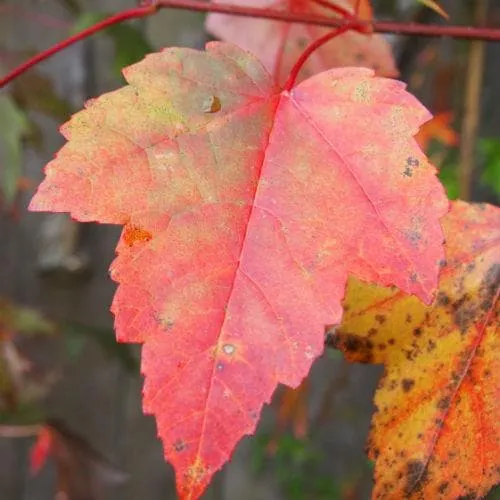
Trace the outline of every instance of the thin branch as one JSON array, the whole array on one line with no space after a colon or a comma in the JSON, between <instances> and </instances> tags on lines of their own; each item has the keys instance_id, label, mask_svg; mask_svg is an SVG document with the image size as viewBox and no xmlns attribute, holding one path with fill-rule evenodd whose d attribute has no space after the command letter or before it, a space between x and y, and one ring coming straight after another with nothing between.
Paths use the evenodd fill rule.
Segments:
<instances>
[{"instance_id":1,"label":"thin branch","mask_svg":"<svg viewBox=\"0 0 500 500\"><path fill-rule=\"evenodd\" d=\"M342 28L351 23L352 19L331 18L310 14L297 13L213 3L209 3L203 0L155 0L150 4L127 10L112 16L96 24L40 53L17 68L0 80L0 88L33 66L59 52L65 48L94 34L112 25L128 20L149 16L164 8L172 8L200 12L213 12L248 17L259 18L337 28ZM425 25L408 23L388 22L365 23L361 22L358 25L360 31L368 30L372 27L375 32L431 37L445 36L464 39L475 40L500 41L500 29L460 26Z\"/></svg>"},{"instance_id":2,"label":"thin branch","mask_svg":"<svg viewBox=\"0 0 500 500\"><path fill-rule=\"evenodd\" d=\"M158 0L156 5L160 8L172 8L202 12L215 12L240 16L262 18L283 21L337 28L347 24L349 20L340 19L308 14L277 11L269 9L253 8L222 4L210 3L200 0ZM445 36L462 39L475 40L500 41L500 29L488 28L478 28L466 26L455 26L427 25L412 23L384 22L365 22L365 28L372 26L375 32L430 37L438 37Z\"/></svg>"},{"instance_id":3,"label":"thin branch","mask_svg":"<svg viewBox=\"0 0 500 500\"><path fill-rule=\"evenodd\" d=\"M473 41L470 47L466 72L466 85L463 122L461 136L459 175L460 198L464 200L470 200L471 196L478 125L479 127L480 112L481 92L484 70L485 46L484 42L480 41ZM487 19L488 7L488 0L477 0L475 7L475 19L478 24L484 23Z\"/></svg>"},{"instance_id":4,"label":"thin branch","mask_svg":"<svg viewBox=\"0 0 500 500\"><path fill-rule=\"evenodd\" d=\"M0 425L0 438L23 438L35 436L41 431L42 425L38 424L32 425Z\"/></svg>"}]
</instances>

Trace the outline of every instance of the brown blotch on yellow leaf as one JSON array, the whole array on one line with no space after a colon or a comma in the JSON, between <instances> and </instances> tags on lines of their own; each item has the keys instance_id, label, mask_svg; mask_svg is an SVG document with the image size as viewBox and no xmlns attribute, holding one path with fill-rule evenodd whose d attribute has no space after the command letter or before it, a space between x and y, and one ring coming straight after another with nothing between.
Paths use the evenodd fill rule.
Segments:
<instances>
[{"instance_id":1,"label":"brown blotch on yellow leaf","mask_svg":"<svg viewBox=\"0 0 500 500\"><path fill-rule=\"evenodd\" d=\"M386 368L374 400L377 410L373 418L368 444L369 457L376 461L373 498L438 499L473 498L484 496L492 486L500 482L500 337L499 333L500 293L500 208L456 202L443 224L447 241L447 262L441 272L439 291L432 306L425 306L417 299L399 292L351 280L344 302L347 306L342 325L336 327L330 342L342 351L350 361L384 363Z\"/></svg>"},{"instance_id":2,"label":"brown blotch on yellow leaf","mask_svg":"<svg viewBox=\"0 0 500 500\"><path fill-rule=\"evenodd\" d=\"M404 392L408 392L412 389L415 384L415 381L412 379L408 379L406 378L402 380L401 384Z\"/></svg>"},{"instance_id":3,"label":"brown blotch on yellow leaf","mask_svg":"<svg viewBox=\"0 0 500 500\"><path fill-rule=\"evenodd\" d=\"M330 337L329 345L341 350L345 353L348 353L349 360L362 363L373 363L373 355L372 350L374 346L373 342L366 338L354 334L346 333L341 335L336 334Z\"/></svg>"}]
</instances>

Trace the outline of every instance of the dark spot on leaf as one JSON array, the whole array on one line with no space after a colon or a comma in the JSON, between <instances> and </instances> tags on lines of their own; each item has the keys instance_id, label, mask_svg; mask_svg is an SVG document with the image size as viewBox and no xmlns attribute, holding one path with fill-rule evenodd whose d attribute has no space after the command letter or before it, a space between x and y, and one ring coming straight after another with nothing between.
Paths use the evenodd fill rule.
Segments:
<instances>
[{"instance_id":1,"label":"dark spot on leaf","mask_svg":"<svg viewBox=\"0 0 500 500\"><path fill-rule=\"evenodd\" d=\"M308 41L306 38L302 37L301 37L297 39L297 43L298 47L302 50L308 45Z\"/></svg>"},{"instance_id":2,"label":"dark spot on leaf","mask_svg":"<svg viewBox=\"0 0 500 500\"><path fill-rule=\"evenodd\" d=\"M480 305L480 309L485 312L487 312L492 308L493 304L493 300L490 296L490 298L483 300Z\"/></svg>"},{"instance_id":3,"label":"dark spot on leaf","mask_svg":"<svg viewBox=\"0 0 500 500\"><path fill-rule=\"evenodd\" d=\"M410 230L405 233L406 238L413 247L418 247L418 243L420 242L422 237L420 231Z\"/></svg>"},{"instance_id":4,"label":"dark spot on leaf","mask_svg":"<svg viewBox=\"0 0 500 500\"><path fill-rule=\"evenodd\" d=\"M377 335L378 331L376 328L370 328L368 331L368 337L371 337Z\"/></svg>"},{"instance_id":5,"label":"dark spot on leaf","mask_svg":"<svg viewBox=\"0 0 500 500\"><path fill-rule=\"evenodd\" d=\"M500 283L500 264L495 263L490 267L486 273L484 281L481 286L482 295L487 296L495 296L496 290Z\"/></svg>"},{"instance_id":6,"label":"dark spot on leaf","mask_svg":"<svg viewBox=\"0 0 500 500\"><path fill-rule=\"evenodd\" d=\"M407 158L406 163L408 166L415 167L419 167L420 163L418 159L410 156L410 157Z\"/></svg>"},{"instance_id":7,"label":"dark spot on leaf","mask_svg":"<svg viewBox=\"0 0 500 500\"><path fill-rule=\"evenodd\" d=\"M179 439L174 443L173 447L175 451L179 453L180 452L184 451L187 447L186 443L181 439Z\"/></svg>"},{"instance_id":8,"label":"dark spot on leaf","mask_svg":"<svg viewBox=\"0 0 500 500\"><path fill-rule=\"evenodd\" d=\"M390 338L388 341L388 342L390 345L394 345L395 344L395 340L394 338Z\"/></svg>"},{"instance_id":9,"label":"dark spot on leaf","mask_svg":"<svg viewBox=\"0 0 500 500\"><path fill-rule=\"evenodd\" d=\"M444 493L450 484L448 482L444 482L440 484L438 488L438 492L441 494L445 494Z\"/></svg>"},{"instance_id":10,"label":"dark spot on leaf","mask_svg":"<svg viewBox=\"0 0 500 500\"><path fill-rule=\"evenodd\" d=\"M415 328L413 331L413 335L417 337L420 337L422 334L422 329L420 328Z\"/></svg>"},{"instance_id":11,"label":"dark spot on leaf","mask_svg":"<svg viewBox=\"0 0 500 500\"><path fill-rule=\"evenodd\" d=\"M467 272L471 272L476 268L476 264L475 261L473 261L468 264L467 263L466 270Z\"/></svg>"},{"instance_id":12,"label":"dark spot on leaf","mask_svg":"<svg viewBox=\"0 0 500 500\"><path fill-rule=\"evenodd\" d=\"M216 365L216 370L220 372L223 371L224 367L224 363L222 362L218 362Z\"/></svg>"},{"instance_id":13,"label":"dark spot on leaf","mask_svg":"<svg viewBox=\"0 0 500 500\"><path fill-rule=\"evenodd\" d=\"M436 348L437 344L431 339L429 339L428 342L427 351L430 352L431 352Z\"/></svg>"},{"instance_id":14,"label":"dark spot on leaf","mask_svg":"<svg viewBox=\"0 0 500 500\"><path fill-rule=\"evenodd\" d=\"M418 279L418 277L416 273L412 273L409 278L411 283L416 283Z\"/></svg>"},{"instance_id":15,"label":"dark spot on leaf","mask_svg":"<svg viewBox=\"0 0 500 500\"><path fill-rule=\"evenodd\" d=\"M343 333L337 336L335 348L336 347L344 351L348 355L352 355L354 360L357 362L366 363L370 363L373 358L373 354L371 351L374 345L373 342L366 338L353 334L347 333Z\"/></svg>"},{"instance_id":16,"label":"dark spot on leaf","mask_svg":"<svg viewBox=\"0 0 500 500\"><path fill-rule=\"evenodd\" d=\"M159 316L158 321L165 330L168 331L172 330L175 324L176 323L172 320L167 318L168 319L165 319L160 317Z\"/></svg>"},{"instance_id":17,"label":"dark spot on leaf","mask_svg":"<svg viewBox=\"0 0 500 500\"><path fill-rule=\"evenodd\" d=\"M442 291L438 293L436 301L438 306L445 306L449 305L451 301L448 295Z\"/></svg>"},{"instance_id":18,"label":"dark spot on leaf","mask_svg":"<svg viewBox=\"0 0 500 500\"><path fill-rule=\"evenodd\" d=\"M458 300L452 304L452 311L453 320L455 324L458 328L461 334L465 334L468 330L471 325L474 321L477 314L477 307L475 306L474 299L472 298L466 293Z\"/></svg>"},{"instance_id":19,"label":"dark spot on leaf","mask_svg":"<svg viewBox=\"0 0 500 500\"><path fill-rule=\"evenodd\" d=\"M406 359L409 361L413 361L416 357L417 353L414 349L406 350L402 349L405 354Z\"/></svg>"},{"instance_id":20,"label":"dark spot on leaf","mask_svg":"<svg viewBox=\"0 0 500 500\"><path fill-rule=\"evenodd\" d=\"M402 388L405 393L409 392L413 387L415 383L416 382L412 379L403 379L401 383Z\"/></svg>"},{"instance_id":21,"label":"dark spot on leaf","mask_svg":"<svg viewBox=\"0 0 500 500\"><path fill-rule=\"evenodd\" d=\"M381 314L376 314L375 316L375 320L380 324L384 324L386 320L386 316Z\"/></svg>"},{"instance_id":22,"label":"dark spot on leaf","mask_svg":"<svg viewBox=\"0 0 500 500\"><path fill-rule=\"evenodd\" d=\"M404 170L402 175L408 177L412 177L413 173L412 169L410 167L406 166Z\"/></svg>"},{"instance_id":23,"label":"dark spot on leaf","mask_svg":"<svg viewBox=\"0 0 500 500\"><path fill-rule=\"evenodd\" d=\"M437 404L437 408L442 410L446 410L449 407L451 400L449 396L448 396L440 399Z\"/></svg>"},{"instance_id":24,"label":"dark spot on leaf","mask_svg":"<svg viewBox=\"0 0 500 500\"><path fill-rule=\"evenodd\" d=\"M406 321L407 323L411 323L412 321L412 315L408 313L407 313L406 317Z\"/></svg>"},{"instance_id":25,"label":"dark spot on leaf","mask_svg":"<svg viewBox=\"0 0 500 500\"><path fill-rule=\"evenodd\" d=\"M380 351L381 349L381 351L386 349L387 345L386 347L386 344L382 343L381 344L377 344L379 345L377 346Z\"/></svg>"},{"instance_id":26,"label":"dark spot on leaf","mask_svg":"<svg viewBox=\"0 0 500 500\"><path fill-rule=\"evenodd\" d=\"M424 462L417 460L409 460L406 465L406 470L407 478L405 488L405 495L408 497L418 489L418 485L422 483L425 479L426 473L426 468Z\"/></svg>"}]
</instances>

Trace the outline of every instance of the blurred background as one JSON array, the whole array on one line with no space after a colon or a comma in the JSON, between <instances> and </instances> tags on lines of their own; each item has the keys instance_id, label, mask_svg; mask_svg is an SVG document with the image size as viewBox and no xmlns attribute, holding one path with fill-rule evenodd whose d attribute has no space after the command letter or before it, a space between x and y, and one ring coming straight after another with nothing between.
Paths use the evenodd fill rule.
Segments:
<instances>
[{"instance_id":1,"label":"blurred background","mask_svg":"<svg viewBox=\"0 0 500 500\"><path fill-rule=\"evenodd\" d=\"M53 500L57 491L66 490L69 500L164 500L176 498L172 469L164 460L153 418L142 414L138 347L116 344L109 309L115 287L107 273L119 234L119 228L73 222L65 215L29 213L26 208L47 163L64 142L57 128L88 99L124 84L119 69L141 59L147 52L171 45L201 48L210 37L204 29L205 15L167 9L147 19L118 26L67 49L24 74L0 93L0 500ZM372 467L363 450L373 409L371 401L382 368L346 364L339 353L330 349L314 366L310 378L297 392L278 390L271 406L265 409L256 437L243 439L230 463L220 472L203 498L235 500L369 499ZM401 78L437 117L420 135L419 141L435 163L451 198L459 197L498 203L500 194L500 44L388 36ZM0 74L4 74L33 54L98 21L104 14L135 6L133 0L0 0ZM487 11L488 25L500 27L500 1L442 0L438 2L456 24L476 24ZM444 19L415 0L372 1L377 18L446 23ZM48 441L52 442L52 454L44 461ZM479 119L477 133L473 133L475 117ZM500 498L494 490L489 498Z\"/></svg>"}]
</instances>

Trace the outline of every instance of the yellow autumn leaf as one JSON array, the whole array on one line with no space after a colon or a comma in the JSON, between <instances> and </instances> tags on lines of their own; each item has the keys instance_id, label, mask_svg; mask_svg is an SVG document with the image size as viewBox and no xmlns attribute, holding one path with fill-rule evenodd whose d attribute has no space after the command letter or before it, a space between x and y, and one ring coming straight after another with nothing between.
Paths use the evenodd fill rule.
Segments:
<instances>
[{"instance_id":1,"label":"yellow autumn leaf","mask_svg":"<svg viewBox=\"0 0 500 500\"><path fill-rule=\"evenodd\" d=\"M330 340L351 361L385 364L385 370L374 399L376 407L368 443L369 456L375 461L375 482L373 498L394 499L450 499L483 497L492 486L500 482L500 337L499 333L500 293L500 208L456 202L443 224L447 243L447 262L443 264L438 295L432 305L427 307L414 297L406 295L393 288L381 288L351 279L345 301L345 313L342 325L332 331Z\"/></svg>"},{"instance_id":2,"label":"yellow autumn leaf","mask_svg":"<svg viewBox=\"0 0 500 500\"><path fill-rule=\"evenodd\" d=\"M446 19L449 19L449 15L447 13L436 1L432 0L418 0L420 4L421 4L431 9Z\"/></svg>"}]
</instances>

